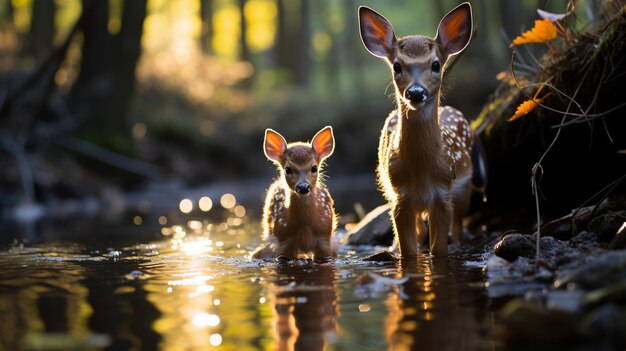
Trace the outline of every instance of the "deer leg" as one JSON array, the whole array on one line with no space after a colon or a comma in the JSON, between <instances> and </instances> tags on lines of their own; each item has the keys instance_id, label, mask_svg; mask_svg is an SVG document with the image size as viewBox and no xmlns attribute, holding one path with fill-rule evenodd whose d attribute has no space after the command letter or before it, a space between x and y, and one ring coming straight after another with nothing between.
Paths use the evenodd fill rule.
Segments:
<instances>
[{"instance_id":1,"label":"deer leg","mask_svg":"<svg viewBox=\"0 0 626 351\"><path fill-rule=\"evenodd\" d=\"M469 180L463 182L464 183L456 185L452 195L453 206L452 221L451 232L452 230L452 244L459 244L463 237L463 225L462 221L469 208L470 202L470 187Z\"/></svg>"},{"instance_id":2,"label":"deer leg","mask_svg":"<svg viewBox=\"0 0 626 351\"><path fill-rule=\"evenodd\" d=\"M328 262L332 260L334 256L330 241L330 238L317 238L316 245L313 251L314 256L314 260L321 263Z\"/></svg>"},{"instance_id":3,"label":"deer leg","mask_svg":"<svg viewBox=\"0 0 626 351\"><path fill-rule=\"evenodd\" d=\"M396 235L398 239L400 252L401 256L406 257L416 256L418 253L418 245L416 231L416 216L414 208L406 201L400 201L395 203L393 207L393 222Z\"/></svg>"},{"instance_id":4,"label":"deer leg","mask_svg":"<svg viewBox=\"0 0 626 351\"><path fill-rule=\"evenodd\" d=\"M277 251L277 258L280 258L290 260L297 259L298 253L298 248L295 240L289 239L279 242L279 247Z\"/></svg>"},{"instance_id":5,"label":"deer leg","mask_svg":"<svg viewBox=\"0 0 626 351\"><path fill-rule=\"evenodd\" d=\"M418 212L416 216L416 224L417 238L418 246L421 246L425 244L427 237L427 230L426 226L422 217L422 213Z\"/></svg>"},{"instance_id":6,"label":"deer leg","mask_svg":"<svg viewBox=\"0 0 626 351\"><path fill-rule=\"evenodd\" d=\"M443 257L447 255L448 231L450 227L451 212L449 202L441 198L434 201L434 203L430 210L429 216L430 242L430 250L432 255Z\"/></svg>"}]
</instances>

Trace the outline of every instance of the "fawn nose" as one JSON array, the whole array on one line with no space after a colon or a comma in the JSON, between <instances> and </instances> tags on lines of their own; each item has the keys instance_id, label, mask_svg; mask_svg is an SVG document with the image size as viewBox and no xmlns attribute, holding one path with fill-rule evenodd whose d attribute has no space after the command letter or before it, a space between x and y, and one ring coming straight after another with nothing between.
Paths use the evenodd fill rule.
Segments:
<instances>
[{"instance_id":1,"label":"fawn nose","mask_svg":"<svg viewBox=\"0 0 626 351\"><path fill-rule=\"evenodd\" d=\"M416 84L407 88L405 92L405 97L413 103L420 103L427 100L429 96L427 90L422 86L418 84Z\"/></svg>"},{"instance_id":2,"label":"fawn nose","mask_svg":"<svg viewBox=\"0 0 626 351\"><path fill-rule=\"evenodd\" d=\"M308 194L310 191L310 184L308 183L301 183L296 185L295 189L298 194L303 195Z\"/></svg>"}]
</instances>

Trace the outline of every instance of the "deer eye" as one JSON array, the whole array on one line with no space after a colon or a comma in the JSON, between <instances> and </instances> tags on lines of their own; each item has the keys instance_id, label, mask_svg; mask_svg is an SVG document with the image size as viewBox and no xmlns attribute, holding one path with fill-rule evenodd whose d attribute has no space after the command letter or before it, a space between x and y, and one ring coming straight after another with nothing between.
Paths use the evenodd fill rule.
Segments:
<instances>
[{"instance_id":1,"label":"deer eye","mask_svg":"<svg viewBox=\"0 0 626 351\"><path fill-rule=\"evenodd\" d=\"M431 70L436 73L439 73L441 68L440 62L438 60L434 60L431 66Z\"/></svg>"},{"instance_id":2,"label":"deer eye","mask_svg":"<svg viewBox=\"0 0 626 351\"><path fill-rule=\"evenodd\" d=\"M393 70L395 74L400 74L402 72L402 68L400 64L397 62L396 61L393 65Z\"/></svg>"},{"instance_id":3,"label":"deer eye","mask_svg":"<svg viewBox=\"0 0 626 351\"><path fill-rule=\"evenodd\" d=\"M312 166L311 171L313 173L317 173L318 169L317 165L313 165L315 166Z\"/></svg>"},{"instance_id":4,"label":"deer eye","mask_svg":"<svg viewBox=\"0 0 626 351\"><path fill-rule=\"evenodd\" d=\"M285 173L288 175L292 175L293 173L292 169L289 167L285 167Z\"/></svg>"}]
</instances>

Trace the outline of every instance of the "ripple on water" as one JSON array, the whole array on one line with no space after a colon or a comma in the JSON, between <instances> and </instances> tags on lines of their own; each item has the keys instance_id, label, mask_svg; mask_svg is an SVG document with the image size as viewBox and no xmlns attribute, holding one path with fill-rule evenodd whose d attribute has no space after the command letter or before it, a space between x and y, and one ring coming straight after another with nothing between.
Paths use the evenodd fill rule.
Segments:
<instances>
[{"instance_id":1,"label":"ripple on water","mask_svg":"<svg viewBox=\"0 0 626 351\"><path fill-rule=\"evenodd\" d=\"M454 349L454 340L464 340L466 348L490 342L483 328L492 321L484 291L483 261L461 256L438 262L427 256L397 262L367 262L360 259L381 248L342 248L334 261L323 264L302 260L286 263L250 259L247 249L259 242L258 224L240 215L244 212L228 202L228 216L237 219L214 224L197 218L176 222L170 218L158 222L164 224L162 240L130 246L112 247L106 249L62 244L8 249L0 254L0 315L6 316L3 328L10 337L0 339L0 349L15 349L30 331L26 325L40 325L70 333L85 331L110 336L112 346L141 340L142 347L158 349L204 349L218 345L226 349L271 349L280 344L296 347L305 341L310 347L345 349L402 349L418 343L426 349L436 347Z\"/></svg>"}]
</instances>

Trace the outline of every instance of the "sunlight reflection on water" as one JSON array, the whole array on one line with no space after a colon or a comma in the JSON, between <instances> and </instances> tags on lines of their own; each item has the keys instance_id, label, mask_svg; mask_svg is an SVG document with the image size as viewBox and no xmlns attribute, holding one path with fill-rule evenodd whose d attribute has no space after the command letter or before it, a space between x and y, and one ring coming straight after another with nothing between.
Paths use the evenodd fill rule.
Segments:
<instances>
[{"instance_id":1,"label":"sunlight reflection on water","mask_svg":"<svg viewBox=\"0 0 626 351\"><path fill-rule=\"evenodd\" d=\"M44 244L40 246L16 246L0 252L0 349L19 349L33 341L49 340L51 330L74 338L67 339L83 344L77 348L90 348L89 340L105 335L109 347L116 349L204 350L218 347L225 350L314 350L409 349L418 344L427 349L473 349L493 346L486 332L490 319L484 289L484 277L480 266L465 263L476 259L469 256L436 261L426 256L393 264L360 261L372 250L340 249L338 259L334 263L318 265L305 260L286 265L246 258L260 240L259 223L246 216L246 209L233 198L225 201L219 213L213 207L210 220L193 212L183 217L160 217L162 240L137 245L101 250L74 244Z\"/></svg>"}]
</instances>

